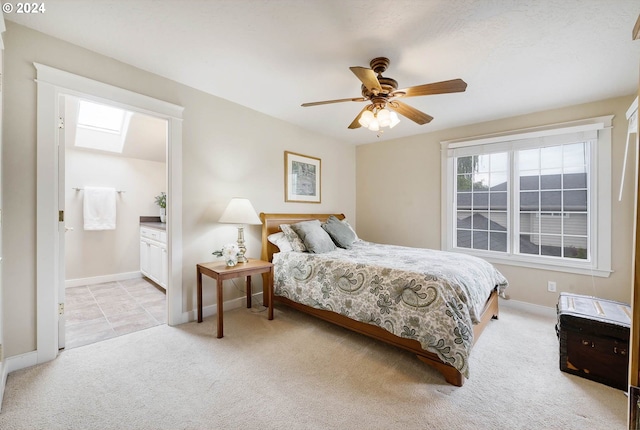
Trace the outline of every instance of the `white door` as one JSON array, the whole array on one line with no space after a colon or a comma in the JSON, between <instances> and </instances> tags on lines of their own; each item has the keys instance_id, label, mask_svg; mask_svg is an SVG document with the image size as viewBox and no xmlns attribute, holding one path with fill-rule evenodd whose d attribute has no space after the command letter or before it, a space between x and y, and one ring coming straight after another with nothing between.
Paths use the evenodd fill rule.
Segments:
<instances>
[{"instance_id":1,"label":"white door","mask_svg":"<svg viewBox=\"0 0 640 430\"><path fill-rule=\"evenodd\" d=\"M59 213L58 224L58 265L58 346L59 350L65 348L65 316L64 312L65 294L65 234L68 230L65 226L64 218L65 202L65 100L65 96L60 96L58 106L58 209Z\"/></svg>"}]
</instances>

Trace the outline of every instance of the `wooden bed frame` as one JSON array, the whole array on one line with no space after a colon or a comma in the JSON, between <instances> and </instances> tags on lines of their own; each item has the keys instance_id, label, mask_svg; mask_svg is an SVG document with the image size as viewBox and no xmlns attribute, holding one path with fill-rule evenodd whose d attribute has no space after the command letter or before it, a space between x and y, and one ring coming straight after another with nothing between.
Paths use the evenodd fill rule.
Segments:
<instances>
[{"instance_id":1,"label":"wooden bed frame","mask_svg":"<svg viewBox=\"0 0 640 430\"><path fill-rule=\"evenodd\" d=\"M406 350L416 354L420 360L441 372L448 383L457 386L462 386L464 382L464 376L455 368L449 364L443 362L436 354L423 350L420 343L416 340L399 337L377 326L353 320L340 314L329 311L314 308L292 301L284 297L274 296L274 301L283 303L293 308L354 331ZM262 232L262 246L261 259L271 262L273 254L279 251L277 247L268 241L267 237L271 234L281 231L279 227L282 224L290 224L313 219L317 219L323 222L331 215L333 215L342 220L346 217L342 214L270 214L261 213L259 218L263 221ZM483 310L480 323L474 325L474 344L486 326L491 319L497 319L499 315L497 290L494 290L488 300ZM264 294L264 303L268 306L268 295Z\"/></svg>"}]
</instances>

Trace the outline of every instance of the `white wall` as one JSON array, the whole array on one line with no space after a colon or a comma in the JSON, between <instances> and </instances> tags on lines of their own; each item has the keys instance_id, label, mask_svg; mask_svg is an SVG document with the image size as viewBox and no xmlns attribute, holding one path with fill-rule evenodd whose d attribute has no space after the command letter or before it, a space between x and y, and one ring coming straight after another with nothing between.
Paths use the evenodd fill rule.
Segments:
<instances>
[{"instance_id":1,"label":"white wall","mask_svg":"<svg viewBox=\"0 0 640 430\"><path fill-rule=\"evenodd\" d=\"M74 229L65 233L65 244L66 280L73 280L101 276L127 273L139 271L139 216L159 216L158 207L153 200L155 196L166 190L166 163L136 159L82 150L66 149L65 190L65 226ZM83 210L84 192L71 189L86 186L111 187L125 192L117 194L116 209L116 230L84 231L83 226Z\"/></svg>"},{"instance_id":2,"label":"white wall","mask_svg":"<svg viewBox=\"0 0 640 430\"><path fill-rule=\"evenodd\" d=\"M36 347L35 224L36 210L36 74L33 61L175 104L183 107L183 226L183 312L195 309L196 264L213 260L211 252L236 238L236 229L230 225L221 225L216 222L231 197L242 196L249 198L258 212L344 212L355 224L355 148L343 142L315 134L249 109L12 23L8 22L5 37L5 56L2 166L4 250L2 282L4 291L3 321L5 329L4 337L7 357L34 351ZM284 150L322 158L322 204L284 203ZM245 230L249 257L259 257L260 226L251 226ZM215 304L213 281L206 279L204 283L204 306ZM225 287L225 300L243 296L231 284Z\"/></svg>"}]
</instances>

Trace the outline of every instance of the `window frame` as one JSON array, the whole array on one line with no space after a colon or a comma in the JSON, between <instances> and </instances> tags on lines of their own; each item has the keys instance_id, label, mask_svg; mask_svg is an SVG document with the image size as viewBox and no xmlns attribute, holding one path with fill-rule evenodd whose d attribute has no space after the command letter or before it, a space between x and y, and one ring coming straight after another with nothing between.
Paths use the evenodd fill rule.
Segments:
<instances>
[{"instance_id":1,"label":"window frame","mask_svg":"<svg viewBox=\"0 0 640 430\"><path fill-rule=\"evenodd\" d=\"M493 263L605 277L611 274L611 132L613 115L599 117L510 131L506 132L441 142L441 176L443 187L441 206L441 246L443 250L475 255ZM590 260L584 260L514 253L518 248L514 243L517 239L518 223L516 207L519 189L515 184L516 180L515 151L527 147L553 146L565 143L567 137L575 134L596 137L583 139L594 141L590 146L589 194L588 195L590 220L588 225ZM508 213L508 225L509 241L506 252L453 247L456 231L456 214L454 210L456 179L456 167L454 163L457 156L486 154L507 151L509 160Z\"/></svg>"}]
</instances>

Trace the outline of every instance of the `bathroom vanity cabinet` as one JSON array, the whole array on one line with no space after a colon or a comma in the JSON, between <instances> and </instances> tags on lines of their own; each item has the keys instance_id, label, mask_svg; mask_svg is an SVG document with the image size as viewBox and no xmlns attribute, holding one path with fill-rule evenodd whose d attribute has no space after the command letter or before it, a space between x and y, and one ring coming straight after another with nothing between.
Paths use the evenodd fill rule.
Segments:
<instances>
[{"instance_id":1,"label":"bathroom vanity cabinet","mask_svg":"<svg viewBox=\"0 0 640 430\"><path fill-rule=\"evenodd\" d=\"M167 233L165 229L146 226L140 226L140 270L143 275L165 289L167 288L168 272Z\"/></svg>"}]
</instances>

